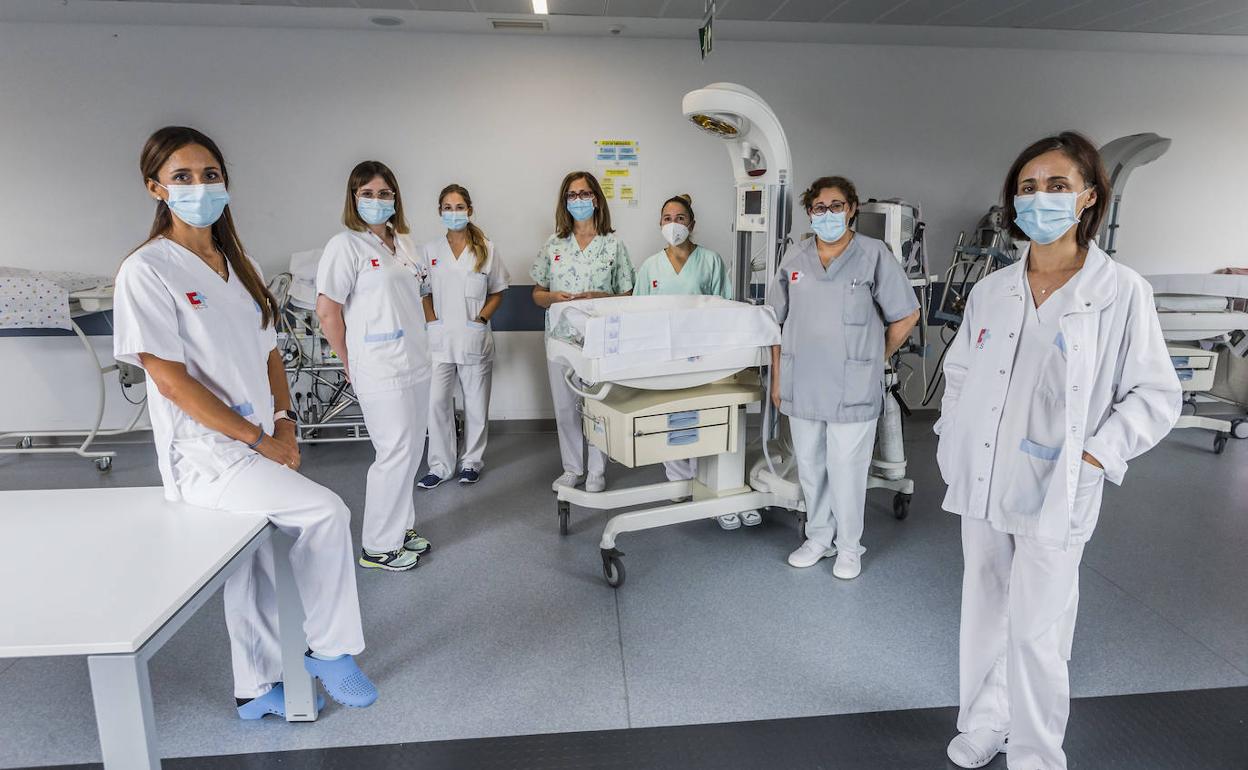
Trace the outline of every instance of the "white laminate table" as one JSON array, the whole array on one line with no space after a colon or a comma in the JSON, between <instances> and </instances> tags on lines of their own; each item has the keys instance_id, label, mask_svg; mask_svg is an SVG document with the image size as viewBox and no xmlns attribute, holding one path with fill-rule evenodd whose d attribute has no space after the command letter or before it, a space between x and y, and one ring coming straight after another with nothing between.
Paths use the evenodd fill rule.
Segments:
<instances>
[{"instance_id":1,"label":"white laminate table","mask_svg":"<svg viewBox=\"0 0 1248 770\"><path fill-rule=\"evenodd\" d=\"M315 721L313 682L304 669L303 610L290 568L289 547L293 541L261 516L231 514L166 501L160 487L0 492L0 658L82 655L87 657L103 760L106 768L159 768L147 661L267 539L273 538L287 716L288 721Z\"/></svg>"}]
</instances>

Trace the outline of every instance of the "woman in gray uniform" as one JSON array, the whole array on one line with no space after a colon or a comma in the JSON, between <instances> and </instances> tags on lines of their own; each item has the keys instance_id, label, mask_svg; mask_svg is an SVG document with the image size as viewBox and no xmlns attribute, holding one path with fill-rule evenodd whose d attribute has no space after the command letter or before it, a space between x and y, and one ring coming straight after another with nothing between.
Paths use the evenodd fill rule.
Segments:
<instances>
[{"instance_id":1,"label":"woman in gray uniform","mask_svg":"<svg viewBox=\"0 0 1248 770\"><path fill-rule=\"evenodd\" d=\"M772 282L768 300L783 327L782 344L772 349L772 401L789 418L807 513L806 542L787 558L792 567L809 567L830 556L836 556L833 575L848 580L860 574L866 485L878 417L882 411L884 362L900 347L919 318L919 304L905 272L884 243L850 230L857 213L858 199L854 185L844 177L819 177L800 198L816 236L803 242L786 256Z\"/></svg>"}]
</instances>

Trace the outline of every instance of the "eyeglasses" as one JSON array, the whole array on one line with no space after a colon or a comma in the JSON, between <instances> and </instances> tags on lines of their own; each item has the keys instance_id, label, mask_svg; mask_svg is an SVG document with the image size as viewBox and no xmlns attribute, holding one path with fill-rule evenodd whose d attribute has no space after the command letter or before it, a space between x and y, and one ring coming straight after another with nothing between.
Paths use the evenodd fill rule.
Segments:
<instances>
[{"instance_id":1,"label":"eyeglasses","mask_svg":"<svg viewBox=\"0 0 1248 770\"><path fill-rule=\"evenodd\" d=\"M673 223L679 223L687 226L691 221L687 214L670 215L665 215L661 217L661 224Z\"/></svg>"},{"instance_id":2,"label":"eyeglasses","mask_svg":"<svg viewBox=\"0 0 1248 770\"><path fill-rule=\"evenodd\" d=\"M566 201L571 202L577 200L592 200L595 196L594 192L586 190L587 191L573 192L568 192L566 196Z\"/></svg>"},{"instance_id":3,"label":"eyeglasses","mask_svg":"<svg viewBox=\"0 0 1248 770\"><path fill-rule=\"evenodd\" d=\"M821 216L830 212L835 214L844 213L847 209L847 203L843 201L836 201L829 205L825 205L821 203L813 205L809 212L813 216Z\"/></svg>"},{"instance_id":4,"label":"eyeglasses","mask_svg":"<svg viewBox=\"0 0 1248 770\"><path fill-rule=\"evenodd\" d=\"M357 197L367 199L376 199L386 201L394 201L396 197L394 190L384 189L379 191L365 190L361 190L357 191Z\"/></svg>"}]
</instances>

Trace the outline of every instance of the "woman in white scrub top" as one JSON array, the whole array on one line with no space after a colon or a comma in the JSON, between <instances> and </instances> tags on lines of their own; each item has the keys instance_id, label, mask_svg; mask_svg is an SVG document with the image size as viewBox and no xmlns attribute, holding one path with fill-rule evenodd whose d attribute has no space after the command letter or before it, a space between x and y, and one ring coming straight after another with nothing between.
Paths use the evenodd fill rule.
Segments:
<instances>
[{"instance_id":1,"label":"woman in white scrub top","mask_svg":"<svg viewBox=\"0 0 1248 770\"><path fill-rule=\"evenodd\" d=\"M672 197L663 204L660 215L660 231L667 247L647 259L637 270L633 292L634 296L655 295L713 295L732 300L732 287L724 261L716 252L693 242L692 232L696 224L691 198L688 194ZM692 479L696 475L697 459L664 461L666 476L671 481ZM738 529L743 523L750 527L761 522L761 517L756 511L743 514L732 513L718 517L719 525L726 530Z\"/></svg>"},{"instance_id":2,"label":"woman in white scrub top","mask_svg":"<svg viewBox=\"0 0 1248 770\"><path fill-rule=\"evenodd\" d=\"M605 196L597 179L588 171L574 171L565 176L560 188L555 217L555 234L548 239L531 269L530 275L534 281L533 298L538 305L547 309L556 302L630 294L634 283L634 272L626 246L614 233ZM547 362L564 473L553 482L552 489L579 484L586 471L585 459L586 445L577 408L578 396L567 386L561 364ZM591 444L588 448L588 476L585 480L585 489L593 493L605 489L606 455Z\"/></svg>"},{"instance_id":3,"label":"woman in white scrub top","mask_svg":"<svg viewBox=\"0 0 1248 770\"><path fill-rule=\"evenodd\" d=\"M291 560L306 616L304 627L310 648L304 663L338 702L361 707L375 701L376 691L353 661L364 645L351 553L350 512L338 495L301 475L295 425L282 357L277 352L274 326L279 310L256 265L244 252L228 208L228 177L220 150L209 138L189 127L167 127L150 136L141 154L140 168L157 210L148 240L125 259L116 277L114 351L116 360L143 367L149 377L148 406L159 467L167 498L229 513L262 514L295 539ZM246 720L284 712L272 549L267 541L225 584L223 596L231 647L238 714Z\"/></svg>"},{"instance_id":4,"label":"woman in white scrub top","mask_svg":"<svg viewBox=\"0 0 1248 770\"><path fill-rule=\"evenodd\" d=\"M417 566L419 557L431 544L416 532L413 483L423 458L430 389L430 364L422 299L425 274L405 220L400 190L394 172L378 161L360 162L349 175L343 213L346 230L334 236L326 245L318 267L316 311L324 334L344 366L360 405L376 455L367 475L360 567L402 572Z\"/></svg>"},{"instance_id":5,"label":"woman in white scrub top","mask_svg":"<svg viewBox=\"0 0 1248 770\"><path fill-rule=\"evenodd\" d=\"M1068 765L1062 746L1069 709L1068 667L1078 604L1078 572L1082 554L1099 518L1104 480L1121 484L1129 462L1165 437L1180 413L1181 389L1167 352L1148 283L1130 269L1111 260L1093 241L1110 201L1112 187L1095 146L1079 134L1068 132L1037 141L1022 152L1007 174L1002 197L1013 237L1030 241L1018 262L981 279L970 294L963 321L947 353L937 460L948 490L942 507L961 516L964 569L961 615L959 734L948 744L947 755L959 767L983 767L1008 743L1008 767L1014 770L1060 770Z\"/></svg>"},{"instance_id":6,"label":"woman in white scrub top","mask_svg":"<svg viewBox=\"0 0 1248 770\"><path fill-rule=\"evenodd\" d=\"M464 397L464 443L459 458L458 483L476 483L480 477L487 437L494 343L489 321L500 305L510 278L492 243L470 218L473 213L472 199L466 188L453 183L439 193L439 213L448 232L423 246L423 262L432 292L424 297L435 318L428 327L433 369L429 424L429 472L417 485L430 490L445 481L456 469L456 451L453 398L457 379Z\"/></svg>"},{"instance_id":7,"label":"woman in white scrub top","mask_svg":"<svg viewBox=\"0 0 1248 770\"><path fill-rule=\"evenodd\" d=\"M884 243L851 230L859 202L854 185L846 178L833 176L816 179L800 198L816 235L787 252L767 294L782 326L782 345L772 347L772 399L777 409L789 419L802 490L808 513L805 543L787 557L789 565L799 568L811 567L827 556L837 556L832 572L837 578L852 579L860 575L866 486L878 418L883 408L885 362L905 342L919 316L919 304L905 272Z\"/></svg>"}]
</instances>

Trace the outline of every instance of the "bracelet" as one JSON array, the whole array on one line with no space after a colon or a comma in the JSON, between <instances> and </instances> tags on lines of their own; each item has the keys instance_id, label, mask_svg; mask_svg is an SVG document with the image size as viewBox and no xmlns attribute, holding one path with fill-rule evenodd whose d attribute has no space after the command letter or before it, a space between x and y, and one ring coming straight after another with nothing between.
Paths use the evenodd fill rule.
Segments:
<instances>
[{"instance_id":1,"label":"bracelet","mask_svg":"<svg viewBox=\"0 0 1248 770\"><path fill-rule=\"evenodd\" d=\"M252 442L247 445L251 449L255 450L267 435L263 428L261 428L259 436Z\"/></svg>"}]
</instances>

